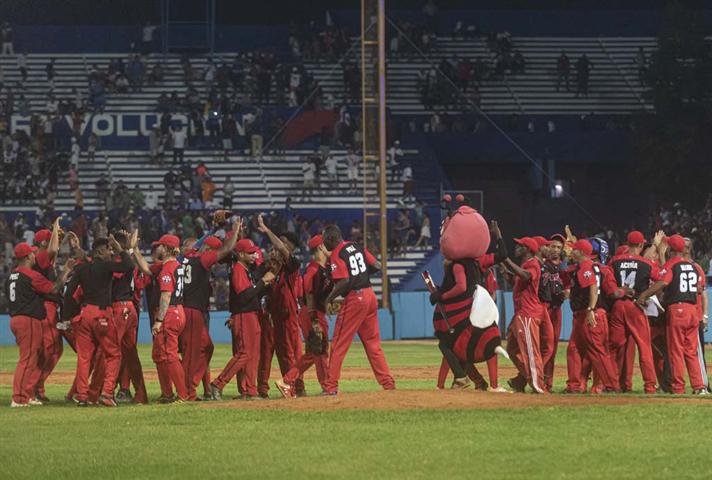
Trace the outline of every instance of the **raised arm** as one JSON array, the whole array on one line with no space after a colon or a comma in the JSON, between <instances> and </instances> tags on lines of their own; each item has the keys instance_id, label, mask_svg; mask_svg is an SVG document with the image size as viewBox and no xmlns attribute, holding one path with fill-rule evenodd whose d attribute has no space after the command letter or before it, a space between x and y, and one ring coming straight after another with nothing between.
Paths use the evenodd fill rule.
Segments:
<instances>
[{"instance_id":1,"label":"raised arm","mask_svg":"<svg viewBox=\"0 0 712 480\"><path fill-rule=\"evenodd\" d=\"M54 222L52 228L51 235L48 246L47 251L50 260L55 258L59 251L59 235L60 229L59 222L62 217L57 217Z\"/></svg>"},{"instance_id":2,"label":"raised arm","mask_svg":"<svg viewBox=\"0 0 712 480\"><path fill-rule=\"evenodd\" d=\"M496 220L492 220L490 223L490 231L494 236L497 244L497 248L494 257L494 262L495 264L503 262L507 258L508 254L506 246L500 229Z\"/></svg>"},{"instance_id":3,"label":"raised arm","mask_svg":"<svg viewBox=\"0 0 712 480\"><path fill-rule=\"evenodd\" d=\"M225 240L221 248L217 250L217 257L218 261L220 261L229 255L238 240L239 236L242 226L242 220L240 216L238 216L233 223L232 234L230 237Z\"/></svg>"},{"instance_id":4,"label":"raised arm","mask_svg":"<svg viewBox=\"0 0 712 480\"><path fill-rule=\"evenodd\" d=\"M258 231L268 236L269 239L273 246L286 258L290 257L291 253L286 246L277 235L274 234L264 223L261 213L258 217Z\"/></svg>"}]
</instances>

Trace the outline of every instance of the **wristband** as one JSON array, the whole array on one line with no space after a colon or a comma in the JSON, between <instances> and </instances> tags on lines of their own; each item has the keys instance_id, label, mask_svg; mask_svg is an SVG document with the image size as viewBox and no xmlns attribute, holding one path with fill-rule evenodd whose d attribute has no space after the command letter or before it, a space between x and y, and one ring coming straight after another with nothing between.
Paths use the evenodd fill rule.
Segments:
<instances>
[{"instance_id":1,"label":"wristband","mask_svg":"<svg viewBox=\"0 0 712 480\"><path fill-rule=\"evenodd\" d=\"M591 307L587 307L587 311L589 312L593 312L595 309Z\"/></svg>"},{"instance_id":2,"label":"wristband","mask_svg":"<svg viewBox=\"0 0 712 480\"><path fill-rule=\"evenodd\" d=\"M709 317L710 316L706 314L704 315L703 316L704 319L708 319Z\"/></svg>"},{"instance_id":3,"label":"wristband","mask_svg":"<svg viewBox=\"0 0 712 480\"><path fill-rule=\"evenodd\" d=\"M134 249L133 248L129 248L128 250L128 254L131 255L134 253Z\"/></svg>"}]
</instances>

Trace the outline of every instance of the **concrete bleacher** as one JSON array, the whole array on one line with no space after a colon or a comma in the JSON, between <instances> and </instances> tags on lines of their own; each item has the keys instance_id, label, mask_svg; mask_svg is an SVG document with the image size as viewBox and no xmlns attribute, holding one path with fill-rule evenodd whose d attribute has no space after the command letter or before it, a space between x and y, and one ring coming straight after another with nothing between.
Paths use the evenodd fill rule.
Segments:
<instances>
[{"instance_id":1,"label":"concrete bleacher","mask_svg":"<svg viewBox=\"0 0 712 480\"><path fill-rule=\"evenodd\" d=\"M482 109L489 113L560 114L595 113L625 113L651 107L642 99L635 58L639 47L643 46L648 56L656 48L656 40L652 37L512 37L513 47L521 51L526 61L526 73L517 75L507 74L504 79L485 80L480 88ZM493 55L482 38L460 39L440 37L427 59L415 56L388 59L388 105L395 114L430 114L422 105L416 83L417 72L438 64L443 58L461 57L491 59ZM23 90L33 112L44 112L49 87L44 68L51 58L56 58L54 92L56 97L70 97L73 87L86 94L88 70L94 63L104 70L112 58L128 59L128 54L32 54L28 55L29 77ZM146 57L147 68L160 61L164 68L164 81L154 85L145 84L140 92L107 93L106 111L120 113L154 113L159 95L176 91L181 95L187 91L180 63L180 56L176 54L163 55L155 54ZM556 61L562 50L567 51L572 65L571 84L575 86L575 60L585 52L593 64L590 76L589 96L576 98L572 92L555 91ZM305 62L305 68L319 80L325 93L331 93L337 101L343 94L343 73L331 63ZM12 86L21 79L14 56L0 57L6 83ZM199 71L207 67L208 55L191 56L191 65ZM213 55L218 65L223 58L232 61L236 53L223 52ZM204 81L198 80L192 83L203 95L207 88Z\"/></svg>"},{"instance_id":2,"label":"concrete bleacher","mask_svg":"<svg viewBox=\"0 0 712 480\"><path fill-rule=\"evenodd\" d=\"M495 114L543 114L624 113L653 108L642 99L642 88L639 83L635 58L639 47L643 47L648 57L656 47L656 40L652 37L512 37L512 45L523 53L526 64L525 74L506 74L504 78L483 81L480 90L482 111ZM482 39L457 39L441 36L427 58L417 57L387 59L388 85L387 97L390 109L397 114L428 114L433 112L422 105L416 79L418 72L436 65L444 58L450 60L455 57L480 58L491 60L494 56ZM339 97L343 87L342 75L328 75L332 68L330 64L307 63L306 67L321 83L325 91ZM575 62L584 52L593 64L589 82L589 96L575 98ZM570 92L555 90L557 60L562 50L566 51L571 63Z\"/></svg>"}]
</instances>

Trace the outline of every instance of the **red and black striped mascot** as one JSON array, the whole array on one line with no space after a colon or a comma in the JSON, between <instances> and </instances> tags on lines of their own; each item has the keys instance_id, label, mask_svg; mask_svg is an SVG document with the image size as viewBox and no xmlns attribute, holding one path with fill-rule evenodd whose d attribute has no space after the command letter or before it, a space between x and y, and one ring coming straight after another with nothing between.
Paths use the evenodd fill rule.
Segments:
<instances>
[{"instance_id":1,"label":"red and black striped mascot","mask_svg":"<svg viewBox=\"0 0 712 480\"><path fill-rule=\"evenodd\" d=\"M444 275L442 285L436 287L425 273L424 275L431 291L430 302L436 306L433 316L433 324L443 358L438 381L438 388L443 388L449 369L454 373L452 388L469 388L473 381L476 388L493 391L505 391L498 386L497 371L497 353L507 356L501 345L496 304L485 287L491 267L506 258L507 252L495 221L490 227L497 240L497 253L486 254L490 244L490 229L484 219L461 194L455 198L461 205L452 212L447 206L452 200L447 194L443 200L443 208L449 210L441 228L440 248L444 259ZM473 364L487 361L490 384L486 383Z\"/></svg>"}]
</instances>

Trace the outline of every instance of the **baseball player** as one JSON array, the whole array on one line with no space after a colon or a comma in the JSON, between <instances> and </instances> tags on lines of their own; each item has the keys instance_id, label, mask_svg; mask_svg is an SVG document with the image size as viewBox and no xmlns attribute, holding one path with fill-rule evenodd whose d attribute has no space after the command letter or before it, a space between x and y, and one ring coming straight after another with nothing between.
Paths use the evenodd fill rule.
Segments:
<instances>
[{"instance_id":1,"label":"baseball player","mask_svg":"<svg viewBox=\"0 0 712 480\"><path fill-rule=\"evenodd\" d=\"M120 342L111 307L111 289L114 272L129 273L134 269L129 255L111 235L108 239L95 239L90 260L79 265L76 272L83 297L80 324L76 333L77 363L76 379L77 383L77 404L82 407L88 406L89 385L88 380L92 360L98 348L103 355L106 366L106 373L101 394L98 399L99 404L111 407L116 406L113 393L119 371L121 358ZM121 257L119 262L114 261L113 254L117 254Z\"/></svg>"},{"instance_id":2,"label":"baseball player","mask_svg":"<svg viewBox=\"0 0 712 480\"><path fill-rule=\"evenodd\" d=\"M700 317L697 302L698 291L704 285L694 264L684 258L685 240L679 235L675 234L666 239L670 250L670 258L665 264L660 274L660 280L641 293L636 301L639 306L645 306L650 296L664 290L663 302L666 313L667 325L666 334L672 381L671 386L673 395L685 393L684 371L687 370L694 394L703 395L708 393L703 378L700 359L698 358L699 330Z\"/></svg>"},{"instance_id":3,"label":"baseball player","mask_svg":"<svg viewBox=\"0 0 712 480\"><path fill-rule=\"evenodd\" d=\"M706 289L706 280L705 273L699 264L692 261L692 256L693 244L690 238L684 237L685 243L684 258L688 261L692 262L697 272L702 284L698 291L697 299L698 315L700 319L699 334L700 341L699 344L698 357L701 363L700 367L702 372L704 384L710 393L710 384L708 379L706 362L704 356L704 335L708 327L708 295Z\"/></svg>"},{"instance_id":4,"label":"baseball player","mask_svg":"<svg viewBox=\"0 0 712 480\"><path fill-rule=\"evenodd\" d=\"M617 287L611 270L601 263L591 261L593 247L589 241L581 238L572 245L571 259L573 263L565 276L571 291L570 296L571 308L574 313L574 320L571 339L576 345L576 356L567 356L567 363L570 367L566 393L581 393L585 391L588 373L580 360L586 358L594 374L595 383L600 383L602 388L596 385L591 389L591 393L614 392L620 390L617 375L608 351L608 327L607 312L610 297L619 298L630 292Z\"/></svg>"},{"instance_id":5,"label":"baseball player","mask_svg":"<svg viewBox=\"0 0 712 480\"><path fill-rule=\"evenodd\" d=\"M378 320L378 302L370 283L369 270L380 270L380 263L366 250L351 241L344 241L340 229L335 225L329 225L323 233L324 246L330 255L331 275L334 287L327 297L326 304L332 303L335 298L341 295L344 299L338 314L332 341L328 370L323 395L336 395L343 361L353 340L354 335L358 333L377 381L386 390L395 389L395 382L390 373L380 342L380 334Z\"/></svg>"},{"instance_id":6,"label":"baseball player","mask_svg":"<svg viewBox=\"0 0 712 480\"><path fill-rule=\"evenodd\" d=\"M59 292L72 269L72 263L66 263L62 276L53 283L33 269L36 260L35 256L38 249L25 243L20 243L13 248L16 265L6 281L6 295L9 301L10 326L19 348L19 357L14 376L11 407L25 407L29 405L42 405L41 400L37 399L35 388L42 373L39 362L42 349L42 324L47 315L43 296Z\"/></svg>"},{"instance_id":7,"label":"baseball player","mask_svg":"<svg viewBox=\"0 0 712 480\"><path fill-rule=\"evenodd\" d=\"M652 352L651 337L649 322L644 312L631 298L624 297L615 301L612 308L609 323L609 342L610 354L615 363L619 380L625 365L627 336L632 337L637 345L639 353L639 363L644 382L644 392L651 394L656 392L656 378ZM658 281L659 271L658 266L648 259L641 256L645 240L643 234L638 231L632 231L627 236L628 252L624 255L614 257L611 261L611 266L618 286L633 289L636 296L640 294L650 286L651 280ZM622 384L621 389L626 387Z\"/></svg>"},{"instance_id":8,"label":"baseball player","mask_svg":"<svg viewBox=\"0 0 712 480\"><path fill-rule=\"evenodd\" d=\"M325 384L328 365L328 325L326 317L326 299L332 287L327 268L327 254L322 235L317 234L309 240L308 246L312 254L312 259L307 267L303 277L303 285L306 302L306 308L302 308L299 315L299 321L303 337L307 340L307 352L297 360L297 364L288 371L284 377L276 382L276 386L285 398L291 398L296 396L294 384L312 364L316 367L317 378L323 389Z\"/></svg>"},{"instance_id":9,"label":"baseball player","mask_svg":"<svg viewBox=\"0 0 712 480\"><path fill-rule=\"evenodd\" d=\"M185 327L185 313L183 307L183 299L185 284L185 273L184 266L175 259L179 253L180 239L174 235L164 235L152 245L157 247L157 254L162 263L161 270L157 278L160 291L159 307L152 327L153 341L152 357L156 365L161 382L162 398L166 401L171 398L174 403L181 403L188 399L188 392L185 381L185 373L179 357L179 338ZM174 397L173 390L173 385L176 391Z\"/></svg>"},{"instance_id":10,"label":"baseball player","mask_svg":"<svg viewBox=\"0 0 712 480\"><path fill-rule=\"evenodd\" d=\"M251 269L259 249L250 239L241 239L236 243L234 248L239 258L233 265L230 280L230 296L229 301L231 316L227 324L231 329L236 350L220 374L210 385L211 394L216 401L222 399L222 391L225 385L241 371L244 375L245 400L258 398L256 379L260 353L260 340L261 336L259 318L260 308L259 299L264 290L274 279L274 273L267 271L260 280L254 282Z\"/></svg>"},{"instance_id":11,"label":"baseball player","mask_svg":"<svg viewBox=\"0 0 712 480\"><path fill-rule=\"evenodd\" d=\"M273 349L276 353L281 373L284 377L297 363L297 361L302 355L302 345L300 336L299 317L302 306L303 296L300 272L301 262L292 253L300 246L298 236L292 232L287 232L278 237L265 225L261 214L258 218L258 230L268 237L273 247L270 253L270 259L277 259L281 264L281 268L276 274L269 298L269 309L273 326ZM268 384L272 353L270 349L266 349L262 354L263 360L259 381L261 394L265 394ZM295 381L296 395L301 396L306 395L302 374Z\"/></svg>"},{"instance_id":12,"label":"baseball player","mask_svg":"<svg viewBox=\"0 0 712 480\"><path fill-rule=\"evenodd\" d=\"M36 387L37 398L45 402L49 401L45 393L44 383L56 366L63 352L63 345L61 333L56 327L58 320L58 309L62 299L57 293L45 297L45 306L47 313L42 323L42 355L40 360L41 374ZM59 250L61 229L59 225L60 216L53 223L52 230L43 229L36 232L34 241L38 249L36 253L33 269L42 275L51 282L56 281L55 260Z\"/></svg>"},{"instance_id":13,"label":"baseball player","mask_svg":"<svg viewBox=\"0 0 712 480\"><path fill-rule=\"evenodd\" d=\"M549 320L551 324L552 337L546 339L548 346L548 354L547 359L543 359L546 389L551 392L553 386L556 355L562 327L562 312L561 307L566 295L560 275L562 264L562 255L565 238L560 234L556 234L549 238L548 251L542 266L542 278L540 288L540 298L546 306ZM546 287L542 291L542 285Z\"/></svg>"},{"instance_id":14,"label":"baseball player","mask_svg":"<svg viewBox=\"0 0 712 480\"><path fill-rule=\"evenodd\" d=\"M208 331L209 317L209 306L211 291L210 278L212 266L224 259L231 253L238 238L242 222L238 216L233 225L232 234L227 237L224 243L214 236L207 237L198 251L194 251L195 240L184 242L184 256L182 261L185 271L185 288L183 305L186 317L186 325L180 339L189 400L197 400L196 389L207 372L209 376L209 364L214 348Z\"/></svg>"},{"instance_id":15,"label":"baseball player","mask_svg":"<svg viewBox=\"0 0 712 480\"><path fill-rule=\"evenodd\" d=\"M516 277L513 289L513 294L515 314L508 332L507 352L518 370L519 375L507 382L514 391L523 392L528 383L535 393L546 393L543 375L543 365L540 347L540 325L544 317L544 307L540 301L538 293L541 274L541 265L535 256L539 249L539 245L533 238L525 237L516 240L515 255L521 261L521 267L508 258L504 261L505 267L512 271Z\"/></svg>"}]
</instances>

